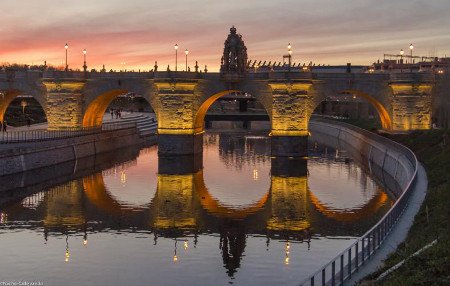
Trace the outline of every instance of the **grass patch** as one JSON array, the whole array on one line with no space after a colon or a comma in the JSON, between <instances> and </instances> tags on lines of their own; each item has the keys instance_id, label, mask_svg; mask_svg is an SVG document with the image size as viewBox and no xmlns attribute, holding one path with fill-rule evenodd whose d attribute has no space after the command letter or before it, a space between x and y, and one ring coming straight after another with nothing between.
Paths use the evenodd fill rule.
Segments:
<instances>
[{"instance_id":1,"label":"grass patch","mask_svg":"<svg viewBox=\"0 0 450 286\"><path fill-rule=\"evenodd\" d=\"M450 132L446 130L432 130L421 132L416 132L406 135L387 135L385 136L404 145L413 150L425 168L428 176L429 183L427 195L421 208L416 216L406 239L398 248L385 262L383 268L367 277L361 284L386 285L450 285L450 156ZM409 259L399 268L382 281L375 283L371 281L385 271L431 242L438 238L437 243L417 256Z\"/></svg>"}]
</instances>

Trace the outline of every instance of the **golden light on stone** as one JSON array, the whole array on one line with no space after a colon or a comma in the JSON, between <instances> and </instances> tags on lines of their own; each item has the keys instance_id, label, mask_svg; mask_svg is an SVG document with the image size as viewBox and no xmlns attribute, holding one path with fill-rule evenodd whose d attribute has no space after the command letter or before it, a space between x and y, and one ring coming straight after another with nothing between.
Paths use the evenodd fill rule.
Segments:
<instances>
[{"instance_id":1,"label":"golden light on stone","mask_svg":"<svg viewBox=\"0 0 450 286\"><path fill-rule=\"evenodd\" d=\"M191 135L195 134L194 130L194 126L196 111L193 107L198 99L199 95L195 93L195 89L199 82L178 82L162 81L160 82L155 82L157 93L154 103L154 109L159 111L157 112L158 130L158 134L180 134Z\"/></svg>"},{"instance_id":2,"label":"golden light on stone","mask_svg":"<svg viewBox=\"0 0 450 286\"><path fill-rule=\"evenodd\" d=\"M188 241L184 241L184 249L187 250L188 248Z\"/></svg>"},{"instance_id":3,"label":"golden light on stone","mask_svg":"<svg viewBox=\"0 0 450 286\"><path fill-rule=\"evenodd\" d=\"M79 80L71 80L63 81L47 80L48 79L42 81L47 91L47 112L46 112L49 130L55 130L74 127L79 128L81 126L83 115L82 110L83 98L82 91L86 82Z\"/></svg>"},{"instance_id":4,"label":"golden light on stone","mask_svg":"<svg viewBox=\"0 0 450 286\"><path fill-rule=\"evenodd\" d=\"M88 239L83 239L83 245L86 246L87 246L88 241L86 240Z\"/></svg>"},{"instance_id":5,"label":"golden light on stone","mask_svg":"<svg viewBox=\"0 0 450 286\"><path fill-rule=\"evenodd\" d=\"M174 255L173 258L173 262L177 262L178 260L178 259L177 255Z\"/></svg>"},{"instance_id":6,"label":"golden light on stone","mask_svg":"<svg viewBox=\"0 0 450 286\"><path fill-rule=\"evenodd\" d=\"M314 107L306 108L312 104L312 95L309 95L309 91L312 86L312 82L308 81L301 81L290 83L282 82L273 82L269 83L273 95L271 123L271 136L308 136L308 126L309 118L313 111Z\"/></svg>"}]
</instances>

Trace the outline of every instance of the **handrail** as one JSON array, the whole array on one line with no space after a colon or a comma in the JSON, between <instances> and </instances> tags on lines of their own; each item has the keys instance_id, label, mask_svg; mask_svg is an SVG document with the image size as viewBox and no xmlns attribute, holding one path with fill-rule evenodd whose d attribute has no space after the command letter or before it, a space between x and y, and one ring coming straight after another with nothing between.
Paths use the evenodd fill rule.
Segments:
<instances>
[{"instance_id":1,"label":"handrail","mask_svg":"<svg viewBox=\"0 0 450 286\"><path fill-rule=\"evenodd\" d=\"M417 177L418 161L415 155L409 148L391 140L376 134L346 123L314 118L315 121L327 123L335 125L340 125L340 132L344 129L349 129L362 134L370 139L383 142L399 150L405 151L406 158L414 166L414 172L400 196L394 204L389 210L373 227L360 237L351 245L341 252L334 258L309 277L302 281L301 285L309 285L313 286L317 283L319 285L342 285L355 272L367 261L380 246L390 232L408 204L408 200L412 192Z\"/></svg>"},{"instance_id":2,"label":"handrail","mask_svg":"<svg viewBox=\"0 0 450 286\"><path fill-rule=\"evenodd\" d=\"M137 128L137 123L134 121L130 122L122 122L106 123L101 126L93 127L67 128L56 130L37 129L33 130L15 131L0 132L0 144L24 143L44 141L77 137L88 135L98 134L108 132L125 129L133 128Z\"/></svg>"}]
</instances>

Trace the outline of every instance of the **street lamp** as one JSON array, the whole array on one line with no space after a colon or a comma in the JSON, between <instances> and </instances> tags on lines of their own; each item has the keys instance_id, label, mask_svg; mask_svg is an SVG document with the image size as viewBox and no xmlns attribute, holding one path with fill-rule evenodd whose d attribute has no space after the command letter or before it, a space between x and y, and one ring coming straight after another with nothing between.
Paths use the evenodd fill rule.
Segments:
<instances>
[{"instance_id":1,"label":"street lamp","mask_svg":"<svg viewBox=\"0 0 450 286\"><path fill-rule=\"evenodd\" d=\"M402 48L400 51L401 60L400 63L403 64L403 59L404 51Z\"/></svg>"},{"instance_id":2,"label":"street lamp","mask_svg":"<svg viewBox=\"0 0 450 286\"><path fill-rule=\"evenodd\" d=\"M187 59L189 52L186 48L185 52L185 56L186 68L185 68L187 72L188 70Z\"/></svg>"},{"instance_id":3,"label":"street lamp","mask_svg":"<svg viewBox=\"0 0 450 286\"><path fill-rule=\"evenodd\" d=\"M413 62L413 57L412 59L413 55L413 51L414 47L412 43L411 43L409 47L410 51L411 61L411 65Z\"/></svg>"},{"instance_id":4,"label":"street lamp","mask_svg":"<svg viewBox=\"0 0 450 286\"><path fill-rule=\"evenodd\" d=\"M292 49L291 49L292 47L290 43L289 43L287 47L288 48L288 52L289 56L288 55L289 63L289 72L291 69L291 63L292 53Z\"/></svg>"},{"instance_id":5,"label":"street lamp","mask_svg":"<svg viewBox=\"0 0 450 286\"><path fill-rule=\"evenodd\" d=\"M84 63L83 67L84 71L85 74L87 72L86 57L86 53L87 53L86 49L83 50Z\"/></svg>"},{"instance_id":6,"label":"street lamp","mask_svg":"<svg viewBox=\"0 0 450 286\"><path fill-rule=\"evenodd\" d=\"M68 71L68 49L69 47L67 43L65 45L65 65L66 63L65 67L65 71Z\"/></svg>"},{"instance_id":7,"label":"street lamp","mask_svg":"<svg viewBox=\"0 0 450 286\"><path fill-rule=\"evenodd\" d=\"M177 56L178 46L176 43L174 47L175 49L176 55L175 70L176 72L177 70Z\"/></svg>"}]
</instances>

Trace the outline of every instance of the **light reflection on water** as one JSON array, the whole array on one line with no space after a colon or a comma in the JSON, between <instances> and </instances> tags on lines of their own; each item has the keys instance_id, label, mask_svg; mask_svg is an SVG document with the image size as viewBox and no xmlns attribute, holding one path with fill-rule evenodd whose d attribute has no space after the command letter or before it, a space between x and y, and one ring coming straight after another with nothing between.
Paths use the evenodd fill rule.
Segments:
<instances>
[{"instance_id":1,"label":"light reflection on water","mask_svg":"<svg viewBox=\"0 0 450 286\"><path fill-rule=\"evenodd\" d=\"M116 284L139 285L222 285L230 283L241 285L295 285L353 242L352 238L361 234L368 229L387 211L392 201L373 180L355 163L330 148L315 146L308 161L270 158L270 142L264 135L227 134L206 134L204 140L203 169L201 159L184 158L166 160L158 158L156 147L143 148L137 158L97 173L43 190L37 190L34 194L4 205L1 210L0 249L3 258L0 264L0 277L4 280L26 279L43 281L47 285L105 285Z\"/></svg>"}]
</instances>

